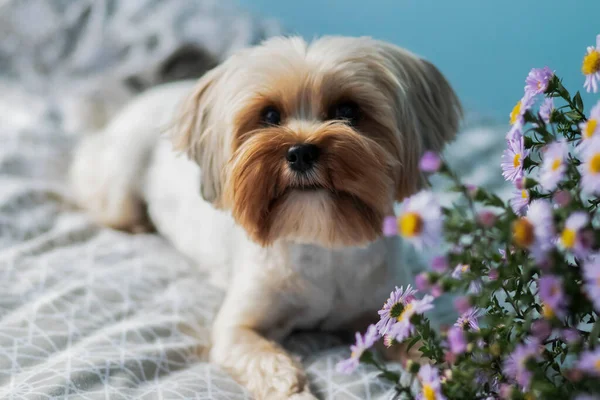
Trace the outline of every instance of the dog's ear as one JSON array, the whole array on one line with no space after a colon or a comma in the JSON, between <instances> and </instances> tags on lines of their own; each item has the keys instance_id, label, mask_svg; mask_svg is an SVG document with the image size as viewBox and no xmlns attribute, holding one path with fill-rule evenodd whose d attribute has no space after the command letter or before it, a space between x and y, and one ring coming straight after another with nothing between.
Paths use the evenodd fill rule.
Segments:
<instances>
[{"instance_id":1,"label":"dog's ear","mask_svg":"<svg viewBox=\"0 0 600 400\"><path fill-rule=\"evenodd\" d=\"M221 65L211 70L201 77L190 94L181 105L172 130L171 137L174 149L185 153L201 167L201 194L205 200L218 206L222 192L223 172L226 160L226 145L224 141L225 133L221 131L220 121L223 120L217 116L219 103L218 96L218 88L226 66Z\"/></svg>"},{"instance_id":2,"label":"dog's ear","mask_svg":"<svg viewBox=\"0 0 600 400\"><path fill-rule=\"evenodd\" d=\"M462 108L457 96L447 80L434 65L397 46L385 43L379 43L379 49L384 59L384 66L386 74L392 83L397 94L395 107L402 148L401 162L403 170L399 179L396 198L400 200L418 190L423 185L424 180L419 168L419 159L426 150L441 152L445 144L455 137L462 117Z\"/></svg>"}]
</instances>

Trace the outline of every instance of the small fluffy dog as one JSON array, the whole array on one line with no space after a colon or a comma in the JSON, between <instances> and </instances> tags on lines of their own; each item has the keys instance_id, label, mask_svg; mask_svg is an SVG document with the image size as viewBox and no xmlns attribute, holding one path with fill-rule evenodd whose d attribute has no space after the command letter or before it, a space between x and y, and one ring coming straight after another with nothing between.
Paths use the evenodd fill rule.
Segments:
<instances>
[{"instance_id":1,"label":"small fluffy dog","mask_svg":"<svg viewBox=\"0 0 600 400\"><path fill-rule=\"evenodd\" d=\"M178 248L210 273L212 281L228 290L212 331L211 360L232 374L259 399L314 399L301 366L276 343L295 329L317 328L327 330L358 329L365 316L372 319L395 283L389 246L381 237L382 219L393 214L394 202L416 192L424 182L417 165L425 149L438 151L455 135L461 115L459 100L444 77L432 64L396 46L368 38L326 37L310 43L294 38L273 38L254 48L242 50L195 82L178 82L153 89L135 99L99 133L87 137L78 148L71 171L72 185L77 202L100 223L116 228L134 231L146 225L148 216L154 226Z\"/></svg>"}]
</instances>

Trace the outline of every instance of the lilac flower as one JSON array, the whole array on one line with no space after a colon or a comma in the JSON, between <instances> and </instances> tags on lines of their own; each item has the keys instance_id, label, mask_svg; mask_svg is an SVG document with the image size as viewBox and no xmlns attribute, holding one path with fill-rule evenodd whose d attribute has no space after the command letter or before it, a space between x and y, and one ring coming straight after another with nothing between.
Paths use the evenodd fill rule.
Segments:
<instances>
[{"instance_id":1,"label":"lilac flower","mask_svg":"<svg viewBox=\"0 0 600 400\"><path fill-rule=\"evenodd\" d=\"M566 304L567 300L563 289L562 280L556 276L550 275L544 275L538 281L540 298L543 303L543 313L545 318L550 319L554 317L563 318L566 314Z\"/></svg>"},{"instance_id":2,"label":"lilac flower","mask_svg":"<svg viewBox=\"0 0 600 400\"><path fill-rule=\"evenodd\" d=\"M446 398L442 393L441 388L441 384L438 370L428 364L423 364L420 368L418 375L422 388L422 391L419 396L419 399L428 400L445 400Z\"/></svg>"},{"instance_id":3,"label":"lilac flower","mask_svg":"<svg viewBox=\"0 0 600 400\"><path fill-rule=\"evenodd\" d=\"M402 212L398 220L398 228L401 235L419 249L421 249L426 246L435 246L440 242L442 226L442 216L441 209L434 196L430 191L422 191L411 197L405 201Z\"/></svg>"},{"instance_id":4,"label":"lilac flower","mask_svg":"<svg viewBox=\"0 0 600 400\"><path fill-rule=\"evenodd\" d=\"M547 89L549 81L553 77L554 73L551 69L547 66L543 68L533 68L529 73L526 80L525 92L531 95L535 95L544 93Z\"/></svg>"},{"instance_id":5,"label":"lilac flower","mask_svg":"<svg viewBox=\"0 0 600 400\"><path fill-rule=\"evenodd\" d=\"M496 214L489 210L483 210L479 211L477 215L477 221L483 226L489 228L493 227L497 219Z\"/></svg>"},{"instance_id":6,"label":"lilac flower","mask_svg":"<svg viewBox=\"0 0 600 400\"><path fill-rule=\"evenodd\" d=\"M457 297L454 301L454 306L456 310L457 310L459 314L464 314L470 310L471 306L468 297L463 296L461 297Z\"/></svg>"},{"instance_id":7,"label":"lilac flower","mask_svg":"<svg viewBox=\"0 0 600 400\"><path fill-rule=\"evenodd\" d=\"M525 211L526 211L529 204L530 198L529 192L525 189L521 189L514 192L514 196L509 200L511 207L515 213L515 214L520 215L524 215Z\"/></svg>"},{"instance_id":8,"label":"lilac flower","mask_svg":"<svg viewBox=\"0 0 600 400\"><path fill-rule=\"evenodd\" d=\"M539 114L543 121L548 124L550 121L551 114L554 109L554 102L553 98L546 98L541 105L539 110Z\"/></svg>"},{"instance_id":9,"label":"lilac flower","mask_svg":"<svg viewBox=\"0 0 600 400\"><path fill-rule=\"evenodd\" d=\"M415 299L408 303L402 312L397 318L398 322L392 326L389 332L398 342L402 342L407 338L414 333L414 327L411 322L411 318L415 315L420 315L429 310L433 309L433 296L427 295L421 300L417 300Z\"/></svg>"},{"instance_id":10,"label":"lilac flower","mask_svg":"<svg viewBox=\"0 0 600 400\"><path fill-rule=\"evenodd\" d=\"M380 337L375 326L376 325L370 325L367 330L364 336L357 332L356 335L356 343L350 347L351 351L351 355L350 358L342 361L337 364L336 368L339 373L350 374L358 367L360 359L364 352L371 348Z\"/></svg>"},{"instance_id":11,"label":"lilac flower","mask_svg":"<svg viewBox=\"0 0 600 400\"><path fill-rule=\"evenodd\" d=\"M420 164L419 164L421 171L431 173L437 172L441 167L442 163L441 159L437 153L430 151L426 151L423 155L420 160Z\"/></svg>"},{"instance_id":12,"label":"lilac flower","mask_svg":"<svg viewBox=\"0 0 600 400\"><path fill-rule=\"evenodd\" d=\"M553 200L556 205L560 207L566 207L571 201L571 196L569 192L564 190L558 190L560 191L555 192L553 196Z\"/></svg>"},{"instance_id":13,"label":"lilac flower","mask_svg":"<svg viewBox=\"0 0 600 400\"><path fill-rule=\"evenodd\" d=\"M583 163L579 168L582 176L581 181L582 191L591 194L600 194L600 136L595 136L593 139L589 140L589 144L582 150L582 159Z\"/></svg>"},{"instance_id":14,"label":"lilac flower","mask_svg":"<svg viewBox=\"0 0 600 400\"><path fill-rule=\"evenodd\" d=\"M522 177L523 173L523 163L525 158L529 155L529 151L524 148L524 137L513 140L507 140L508 148L503 152L501 166L503 171L503 175L506 180L514 182L516 179Z\"/></svg>"},{"instance_id":15,"label":"lilac flower","mask_svg":"<svg viewBox=\"0 0 600 400\"><path fill-rule=\"evenodd\" d=\"M384 218L382 232L383 230L383 235L387 237L396 236L398 232L397 229L397 220L395 216L387 216Z\"/></svg>"},{"instance_id":16,"label":"lilac flower","mask_svg":"<svg viewBox=\"0 0 600 400\"><path fill-rule=\"evenodd\" d=\"M591 139L600 135L600 100L592 108L589 116L587 120L579 124L580 129L582 134L582 142L579 146L584 146Z\"/></svg>"},{"instance_id":17,"label":"lilac flower","mask_svg":"<svg viewBox=\"0 0 600 400\"><path fill-rule=\"evenodd\" d=\"M585 372L589 375L600 377L600 349L595 350L582 353L577 365L579 369Z\"/></svg>"},{"instance_id":18,"label":"lilac flower","mask_svg":"<svg viewBox=\"0 0 600 400\"><path fill-rule=\"evenodd\" d=\"M429 287L429 279L427 273L424 272L419 274L415 277L415 285L418 290L423 291L427 290Z\"/></svg>"},{"instance_id":19,"label":"lilac flower","mask_svg":"<svg viewBox=\"0 0 600 400\"><path fill-rule=\"evenodd\" d=\"M488 273L488 277L490 280L491 281L495 281L498 279L499 275L499 271L496 269L490 269L490 271Z\"/></svg>"},{"instance_id":20,"label":"lilac flower","mask_svg":"<svg viewBox=\"0 0 600 400\"><path fill-rule=\"evenodd\" d=\"M552 327L549 322L544 319L540 319L533 322L531 326L531 334L540 342L545 341L550 335L552 331Z\"/></svg>"},{"instance_id":21,"label":"lilac flower","mask_svg":"<svg viewBox=\"0 0 600 400\"><path fill-rule=\"evenodd\" d=\"M444 292L441 286L442 285L435 283L431 288L431 295L435 298L437 298L441 296Z\"/></svg>"},{"instance_id":22,"label":"lilac flower","mask_svg":"<svg viewBox=\"0 0 600 400\"><path fill-rule=\"evenodd\" d=\"M573 344L578 342L581 338L581 336L578 330L573 328L566 328L568 329L563 329L561 332L561 336L564 341L569 344Z\"/></svg>"},{"instance_id":23,"label":"lilac flower","mask_svg":"<svg viewBox=\"0 0 600 400\"><path fill-rule=\"evenodd\" d=\"M436 272L441 273L445 272L448 268L448 263L446 257L442 256L437 256L433 258L431 262L431 266L432 270Z\"/></svg>"},{"instance_id":24,"label":"lilac flower","mask_svg":"<svg viewBox=\"0 0 600 400\"><path fill-rule=\"evenodd\" d=\"M380 320L376 325L378 331L382 336L388 333L391 327L404 310L407 304L415 299L414 295L418 292L412 288L408 284L405 291L403 287L396 287L394 291L390 293L390 296L384 305L382 309L377 312L380 316Z\"/></svg>"},{"instance_id":25,"label":"lilac flower","mask_svg":"<svg viewBox=\"0 0 600 400\"><path fill-rule=\"evenodd\" d=\"M471 308L459 317L454 326L466 331L467 330L478 331L480 330L478 322L478 318L481 314L481 309L477 308Z\"/></svg>"},{"instance_id":26,"label":"lilac flower","mask_svg":"<svg viewBox=\"0 0 600 400\"><path fill-rule=\"evenodd\" d=\"M478 278L471 281L468 288L468 292L474 294L480 294L483 287L483 283L481 279Z\"/></svg>"},{"instance_id":27,"label":"lilac flower","mask_svg":"<svg viewBox=\"0 0 600 400\"><path fill-rule=\"evenodd\" d=\"M582 72L585 76L584 88L585 88L587 92L591 92L596 93L598 90L598 81L600 81L600 34L596 38L596 46L591 46L587 48L587 53L584 57L582 65Z\"/></svg>"},{"instance_id":28,"label":"lilac flower","mask_svg":"<svg viewBox=\"0 0 600 400\"><path fill-rule=\"evenodd\" d=\"M564 141L558 141L549 145L543 157L543 161L540 172L540 184L542 188L548 191L551 191L555 189L564 176L567 168L566 161L568 154L568 144Z\"/></svg>"},{"instance_id":29,"label":"lilac flower","mask_svg":"<svg viewBox=\"0 0 600 400\"><path fill-rule=\"evenodd\" d=\"M534 102L534 96L529 93L525 93L525 94L521 100L519 100L513 109L510 114L510 120L511 128L507 135L507 139L512 139L516 137L522 135L520 131L524 124L524 115L532 106Z\"/></svg>"},{"instance_id":30,"label":"lilac flower","mask_svg":"<svg viewBox=\"0 0 600 400\"><path fill-rule=\"evenodd\" d=\"M541 347L537 341L530 341L532 342L517 345L515 349L504 362L503 369L504 374L517 382L524 390L528 389L531 382L532 372L528 370L527 365L529 360L540 360Z\"/></svg>"},{"instance_id":31,"label":"lilac flower","mask_svg":"<svg viewBox=\"0 0 600 400\"><path fill-rule=\"evenodd\" d=\"M579 258L585 258L589 253L591 245L585 240L585 236L581 230L589 223L589 217L587 213L581 211L579 212L574 212L566 219L565 226L559 238L559 243L564 249L571 250Z\"/></svg>"},{"instance_id":32,"label":"lilac flower","mask_svg":"<svg viewBox=\"0 0 600 400\"><path fill-rule=\"evenodd\" d=\"M453 326L448 331L448 342L450 350L453 354L461 354L465 352L467 348L467 343L465 335L463 330L459 327Z\"/></svg>"},{"instance_id":33,"label":"lilac flower","mask_svg":"<svg viewBox=\"0 0 600 400\"><path fill-rule=\"evenodd\" d=\"M593 304L596 311L600 312L600 258L595 258L584 263L583 270L583 275L585 282L584 286L587 293L588 297Z\"/></svg>"},{"instance_id":34,"label":"lilac flower","mask_svg":"<svg viewBox=\"0 0 600 400\"><path fill-rule=\"evenodd\" d=\"M552 216L552 210L550 204L544 200L535 200L530 204L527 215L517 220L513 226L513 236L516 244L521 247L529 249L534 259L539 263L545 260L547 253L552 249L554 237L554 228Z\"/></svg>"},{"instance_id":35,"label":"lilac flower","mask_svg":"<svg viewBox=\"0 0 600 400\"><path fill-rule=\"evenodd\" d=\"M470 266L466 264L458 264L455 268L451 274L452 278L459 279L465 274L470 272Z\"/></svg>"}]
</instances>

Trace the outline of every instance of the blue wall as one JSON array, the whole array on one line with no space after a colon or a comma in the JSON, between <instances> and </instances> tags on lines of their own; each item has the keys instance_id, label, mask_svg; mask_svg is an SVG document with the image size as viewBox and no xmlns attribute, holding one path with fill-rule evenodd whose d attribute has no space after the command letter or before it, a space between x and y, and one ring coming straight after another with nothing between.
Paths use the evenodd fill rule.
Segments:
<instances>
[{"instance_id":1,"label":"blue wall","mask_svg":"<svg viewBox=\"0 0 600 400\"><path fill-rule=\"evenodd\" d=\"M381 0L238 0L241 5L254 13L278 19L290 32L297 33L309 39L323 34L365 35L393 42L425 57L435 63L450 80L468 109L506 121L510 111L522 94L525 78L530 68L547 65L564 78L567 88L574 92L582 87L581 62L587 46L594 44L596 34L600 33L600 0ZM600 96L584 96L587 111L591 107L590 102Z\"/></svg>"}]
</instances>

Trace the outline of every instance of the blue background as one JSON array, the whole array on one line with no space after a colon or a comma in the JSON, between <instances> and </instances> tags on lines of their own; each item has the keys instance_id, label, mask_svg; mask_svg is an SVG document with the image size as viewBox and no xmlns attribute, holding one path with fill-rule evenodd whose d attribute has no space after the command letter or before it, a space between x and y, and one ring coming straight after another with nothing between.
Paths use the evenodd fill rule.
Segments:
<instances>
[{"instance_id":1,"label":"blue background","mask_svg":"<svg viewBox=\"0 0 600 400\"><path fill-rule=\"evenodd\" d=\"M581 63L587 46L595 45L595 37L600 31L600 0L372 0L237 0L241 5L255 14L277 18L290 33L297 33L308 39L325 34L335 34L357 36L366 35L396 43L434 62L450 80L467 109L508 122L509 113L516 102L522 96L525 77L531 68L547 65L563 78L567 87L573 94L582 88L584 79L581 73ZM592 100L600 96L587 95L583 97L588 112Z\"/></svg>"}]
</instances>

